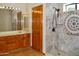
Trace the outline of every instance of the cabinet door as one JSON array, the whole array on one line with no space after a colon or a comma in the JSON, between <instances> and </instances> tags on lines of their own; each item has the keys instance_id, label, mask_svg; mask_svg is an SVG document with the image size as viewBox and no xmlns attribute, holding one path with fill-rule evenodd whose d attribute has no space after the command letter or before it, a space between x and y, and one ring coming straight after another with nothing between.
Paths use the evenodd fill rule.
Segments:
<instances>
[{"instance_id":1,"label":"cabinet door","mask_svg":"<svg viewBox=\"0 0 79 59\"><path fill-rule=\"evenodd\" d=\"M24 42L24 47L30 47L30 34L24 34L24 41L23 44Z\"/></svg>"},{"instance_id":2,"label":"cabinet door","mask_svg":"<svg viewBox=\"0 0 79 59\"><path fill-rule=\"evenodd\" d=\"M17 43L18 42L11 42L7 44L8 51L13 50L18 48Z\"/></svg>"},{"instance_id":3,"label":"cabinet door","mask_svg":"<svg viewBox=\"0 0 79 59\"><path fill-rule=\"evenodd\" d=\"M1 41L0 39L0 52L5 52L7 50L6 41Z\"/></svg>"},{"instance_id":4,"label":"cabinet door","mask_svg":"<svg viewBox=\"0 0 79 59\"><path fill-rule=\"evenodd\" d=\"M6 50L8 51L13 50L18 48L18 44L19 40L15 37L17 36L9 36L5 38L7 39L6 43L7 41L6 45L8 49Z\"/></svg>"}]
</instances>

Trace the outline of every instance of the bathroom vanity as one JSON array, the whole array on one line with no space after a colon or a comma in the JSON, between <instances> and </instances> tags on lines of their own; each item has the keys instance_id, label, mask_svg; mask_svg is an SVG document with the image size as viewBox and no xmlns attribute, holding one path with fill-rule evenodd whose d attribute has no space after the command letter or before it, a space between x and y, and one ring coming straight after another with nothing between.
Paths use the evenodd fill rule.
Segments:
<instances>
[{"instance_id":1,"label":"bathroom vanity","mask_svg":"<svg viewBox=\"0 0 79 59\"><path fill-rule=\"evenodd\" d=\"M25 33L27 34L21 34L15 35L3 36L0 37L0 52L8 52L16 49L29 47L30 45L30 33Z\"/></svg>"},{"instance_id":2,"label":"bathroom vanity","mask_svg":"<svg viewBox=\"0 0 79 59\"><path fill-rule=\"evenodd\" d=\"M25 15L25 18L23 18L23 14L21 10L17 9L16 11L16 8L14 7L4 6L4 8L0 8L0 54L3 53L16 50L16 49L29 47L30 45L30 37L29 26L27 17ZM15 9L11 9L14 8L15 8ZM7 7L9 8L6 8Z\"/></svg>"}]
</instances>

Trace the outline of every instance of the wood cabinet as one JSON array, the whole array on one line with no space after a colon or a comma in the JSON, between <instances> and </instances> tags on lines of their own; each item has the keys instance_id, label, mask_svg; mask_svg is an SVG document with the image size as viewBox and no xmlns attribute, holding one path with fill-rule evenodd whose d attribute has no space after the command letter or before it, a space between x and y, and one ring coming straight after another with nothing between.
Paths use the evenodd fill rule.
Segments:
<instances>
[{"instance_id":1,"label":"wood cabinet","mask_svg":"<svg viewBox=\"0 0 79 59\"><path fill-rule=\"evenodd\" d=\"M18 35L8 36L0 37L0 52L4 52L9 51L20 48L23 48L30 47L30 34L20 34L22 35Z\"/></svg>"},{"instance_id":2,"label":"wood cabinet","mask_svg":"<svg viewBox=\"0 0 79 59\"><path fill-rule=\"evenodd\" d=\"M33 13L32 11L32 48L34 49L42 52L42 48L43 44L42 46L43 40L43 36L42 38L43 34L43 23L42 25L43 21L43 5L39 5L41 6L37 6L32 9Z\"/></svg>"}]
</instances>

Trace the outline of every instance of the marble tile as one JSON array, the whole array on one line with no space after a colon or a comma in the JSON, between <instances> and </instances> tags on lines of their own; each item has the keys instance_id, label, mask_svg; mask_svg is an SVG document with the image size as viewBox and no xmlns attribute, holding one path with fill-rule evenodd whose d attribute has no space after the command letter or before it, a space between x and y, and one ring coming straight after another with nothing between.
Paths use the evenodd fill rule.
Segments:
<instances>
[{"instance_id":1,"label":"marble tile","mask_svg":"<svg viewBox=\"0 0 79 59\"><path fill-rule=\"evenodd\" d=\"M69 56L74 55L79 55L79 51L78 53L79 49L79 36L75 35L67 34L68 33L65 29L64 23L66 18L67 17L72 13L77 13L79 16L79 11L69 12L62 13L58 19L57 20L57 25L56 32L52 32L52 15L54 13L50 10L53 5L54 4L47 4L46 7L46 11L47 11L46 15L47 19L46 18L47 23L46 21L47 26L46 24L47 28L46 26L46 52L50 55L71 55ZM51 13L52 13L52 14L51 15Z\"/></svg>"}]
</instances>

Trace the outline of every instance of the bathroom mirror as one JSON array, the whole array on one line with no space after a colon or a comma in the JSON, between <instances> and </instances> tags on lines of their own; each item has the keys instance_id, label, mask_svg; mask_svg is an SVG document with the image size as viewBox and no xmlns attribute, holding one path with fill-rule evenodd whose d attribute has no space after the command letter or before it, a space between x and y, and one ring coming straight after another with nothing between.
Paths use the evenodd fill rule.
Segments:
<instances>
[{"instance_id":1,"label":"bathroom mirror","mask_svg":"<svg viewBox=\"0 0 79 59\"><path fill-rule=\"evenodd\" d=\"M28 14L22 14L22 29L24 30L28 30L29 26L29 18Z\"/></svg>"},{"instance_id":2,"label":"bathroom mirror","mask_svg":"<svg viewBox=\"0 0 79 59\"><path fill-rule=\"evenodd\" d=\"M0 8L0 32L11 31L22 30L23 27L22 22L22 13L19 9L19 11L14 9L12 9L8 7L9 8Z\"/></svg>"}]
</instances>

